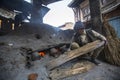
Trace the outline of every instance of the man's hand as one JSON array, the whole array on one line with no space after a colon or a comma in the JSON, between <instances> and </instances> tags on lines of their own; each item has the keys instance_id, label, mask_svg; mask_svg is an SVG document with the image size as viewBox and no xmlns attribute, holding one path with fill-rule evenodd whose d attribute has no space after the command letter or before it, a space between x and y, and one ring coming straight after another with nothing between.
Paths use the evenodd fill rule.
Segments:
<instances>
[{"instance_id":1,"label":"man's hand","mask_svg":"<svg viewBox=\"0 0 120 80\"><path fill-rule=\"evenodd\" d=\"M104 45L105 47L108 43L108 41L106 40L104 40Z\"/></svg>"}]
</instances>

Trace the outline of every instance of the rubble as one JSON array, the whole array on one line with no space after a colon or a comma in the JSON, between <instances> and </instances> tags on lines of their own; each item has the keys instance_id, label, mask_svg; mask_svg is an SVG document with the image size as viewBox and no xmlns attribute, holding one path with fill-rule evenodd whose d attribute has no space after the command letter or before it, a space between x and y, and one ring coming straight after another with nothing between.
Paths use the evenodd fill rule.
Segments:
<instances>
[{"instance_id":1,"label":"rubble","mask_svg":"<svg viewBox=\"0 0 120 80\"><path fill-rule=\"evenodd\" d=\"M65 69L55 69L51 71L49 77L53 80L57 80L62 79L66 77L73 76L75 75L84 73L94 68L96 66L94 64L86 61L82 61L78 63L75 64L75 66L74 64L72 68L68 69L69 68Z\"/></svg>"},{"instance_id":2,"label":"rubble","mask_svg":"<svg viewBox=\"0 0 120 80\"><path fill-rule=\"evenodd\" d=\"M82 55L92 51L98 48L99 48L99 47L104 45L104 42L100 42L99 40L97 41L95 41L88 44L84 46L77 49L66 52L64 53L66 54L61 55L59 58L52 60L49 62L48 63L47 65L46 65L49 70L53 69L67 62L68 61L69 61L80 56L82 56Z\"/></svg>"},{"instance_id":3,"label":"rubble","mask_svg":"<svg viewBox=\"0 0 120 80\"><path fill-rule=\"evenodd\" d=\"M0 67L0 80L27 80L29 74L34 73L38 74L37 79L38 80L50 80L49 77L49 75L50 71L45 68L46 64L50 61L55 59L57 58L49 56L49 51L47 51L44 57L43 57L39 60L32 61L34 65L28 69L28 68L25 67L26 62L26 58L23 53L22 55L21 52L21 48L24 48L26 53L26 49L34 52L38 54L39 51L43 51L43 49L45 50L49 48L53 48L54 47L59 45L57 44L62 44L58 46L64 46L62 45L66 43L69 43L69 41L72 36L72 34L68 37L63 33L65 32L55 28L54 28L49 25L43 24L35 25L37 24L24 24L24 26L19 28L19 30L13 31L10 33L9 34L0 36L0 43L5 43L1 45L0 46L0 59L2 62L1 66ZM75 80L80 79L91 80L99 78L103 80L118 80L120 79L118 75L120 74L119 67L118 67L101 62L102 65L98 66L97 66L89 71L85 72L82 74L77 73L74 75L65 77L62 79L60 80ZM58 69L62 70L63 69L72 69L71 67L80 61L76 58L65 63L58 67ZM39 34L40 35L40 39L37 39L35 35L35 34ZM14 44L11 46L7 45L9 44ZM62 39L59 38L62 36ZM78 67L73 67L76 68L80 68ZM59 55L63 55L63 52L62 54ZM50 37L51 35L51 39ZM69 30L68 31L69 33ZM69 39L66 39L67 38Z\"/></svg>"},{"instance_id":4,"label":"rubble","mask_svg":"<svg viewBox=\"0 0 120 80\"><path fill-rule=\"evenodd\" d=\"M37 73L33 73L28 75L28 80L37 80L38 74Z\"/></svg>"}]
</instances>

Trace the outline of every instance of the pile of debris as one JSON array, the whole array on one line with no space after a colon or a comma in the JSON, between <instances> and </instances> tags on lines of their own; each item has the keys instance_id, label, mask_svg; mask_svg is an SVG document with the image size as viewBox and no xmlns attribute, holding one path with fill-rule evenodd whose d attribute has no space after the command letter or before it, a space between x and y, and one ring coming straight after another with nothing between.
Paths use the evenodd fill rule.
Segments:
<instances>
[{"instance_id":1,"label":"pile of debris","mask_svg":"<svg viewBox=\"0 0 120 80\"><path fill-rule=\"evenodd\" d=\"M66 43L60 43L62 44L58 44L54 45L56 44L52 45L49 45L37 50L34 50L30 48L22 47L20 49L21 53L20 51L21 55L23 55L26 59L26 67L29 68L33 65L33 61L39 60L47 54L45 53L49 53L49 55L54 57L58 57L66 51L67 51L67 45L70 45Z\"/></svg>"},{"instance_id":2,"label":"pile of debris","mask_svg":"<svg viewBox=\"0 0 120 80\"><path fill-rule=\"evenodd\" d=\"M73 35L72 30L68 30L62 31L56 28L51 27L50 25L42 24L25 24L20 27L19 26L19 30L13 31L10 33L6 35L0 36L0 60L1 64L0 69L1 74L0 75L0 80L10 80L8 79L15 80L27 80L27 78L30 80L36 80L34 79L43 80L51 80L49 79L56 80L74 80L78 79L93 80L95 77L97 80L98 76L101 80L106 80L107 78L110 80L119 80L120 78L118 77L119 71L120 73L119 68L105 63L100 62L103 64L99 66L97 66L90 62L86 61L81 61L79 57L82 55L99 47L103 44L103 42L97 41L94 42L86 45L85 46L75 50L69 51L67 51L70 45L71 40L72 36ZM68 37L68 33L70 34ZM83 75L80 73L84 73ZM89 76L84 76L87 75Z\"/></svg>"},{"instance_id":3,"label":"pile of debris","mask_svg":"<svg viewBox=\"0 0 120 80\"><path fill-rule=\"evenodd\" d=\"M104 28L105 32L104 30L105 34L105 35L108 41L108 45L105 47L104 52L106 60L110 63L116 65L120 66L120 48L119 50L120 46L120 39L118 38L116 33L113 27L106 21L104 23L105 30Z\"/></svg>"}]
</instances>

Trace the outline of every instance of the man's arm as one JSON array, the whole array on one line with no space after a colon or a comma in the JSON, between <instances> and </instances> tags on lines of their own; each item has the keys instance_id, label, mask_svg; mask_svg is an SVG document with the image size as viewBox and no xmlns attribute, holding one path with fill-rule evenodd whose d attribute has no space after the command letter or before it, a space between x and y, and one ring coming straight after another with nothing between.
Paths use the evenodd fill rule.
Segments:
<instances>
[{"instance_id":1,"label":"man's arm","mask_svg":"<svg viewBox=\"0 0 120 80\"><path fill-rule=\"evenodd\" d=\"M93 30L92 31L95 37L99 38L101 40L106 41L106 38L104 36L97 32Z\"/></svg>"}]
</instances>

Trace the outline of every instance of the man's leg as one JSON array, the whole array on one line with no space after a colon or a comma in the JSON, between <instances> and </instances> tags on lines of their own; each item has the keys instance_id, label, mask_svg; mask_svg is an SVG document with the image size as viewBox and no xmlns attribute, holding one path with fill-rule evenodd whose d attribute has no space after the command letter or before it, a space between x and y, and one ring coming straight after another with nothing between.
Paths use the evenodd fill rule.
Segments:
<instances>
[{"instance_id":1,"label":"man's leg","mask_svg":"<svg viewBox=\"0 0 120 80\"><path fill-rule=\"evenodd\" d=\"M74 42L71 44L71 50L72 50L76 49L80 47L78 43Z\"/></svg>"},{"instance_id":2,"label":"man's leg","mask_svg":"<svg viewBox=\"0 0 120 80\"><path fill-rule=\"evenodd\" d=\"M104 48L105 47L101 47L95 50L94 51L91 56L91 58L92 62L93 62L97 65L100 63L96 61L96 60L100 53Z\"/></svg>"}]
</instances>

